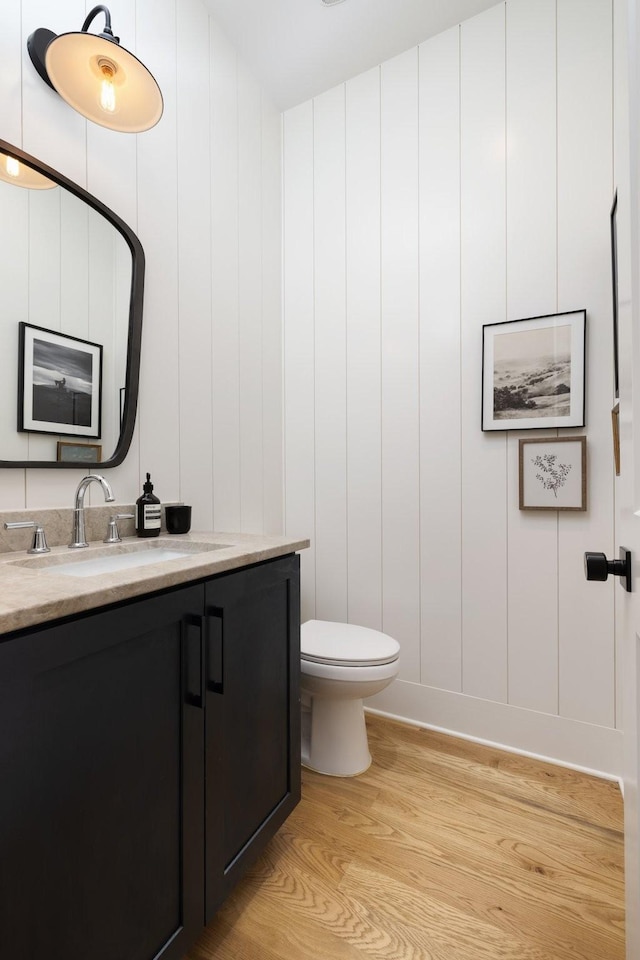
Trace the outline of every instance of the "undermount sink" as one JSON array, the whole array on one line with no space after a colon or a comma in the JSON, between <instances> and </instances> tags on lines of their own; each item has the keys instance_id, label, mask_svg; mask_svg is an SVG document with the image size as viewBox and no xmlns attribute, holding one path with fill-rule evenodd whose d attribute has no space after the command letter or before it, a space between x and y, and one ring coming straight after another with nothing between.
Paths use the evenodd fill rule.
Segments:
<instances>
[{"instance_id":1,"label":"undermount sink","mask_svg":"<svg viewBox=\"0 0 640 960\"><path fill-rule=\"evenodd\" d=\"M194 555L226 548L229 544L189 542L181 543L169 540L151 542L139 542L92 550L86 553L78 551L68 557L62 554L53 554L45 557L27 558L15 561L16 565L52 574L79 577L91 577L189 557Z\"/></svg>"}]
</instances>

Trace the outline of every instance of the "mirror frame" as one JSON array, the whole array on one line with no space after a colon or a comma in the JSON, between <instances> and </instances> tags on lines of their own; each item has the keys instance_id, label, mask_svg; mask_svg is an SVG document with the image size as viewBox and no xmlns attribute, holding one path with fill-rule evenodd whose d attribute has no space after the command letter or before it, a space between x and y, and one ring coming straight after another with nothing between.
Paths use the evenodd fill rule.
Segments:
<instances>
[{"instance_id":1,"label":"mirror frame","mask_svg":"<svg viewBox=\"0 0 640 960\"><path fill-rule=\"evenodd\" d=\"M98 467L102 470L120 465L128 453L133 435L138 404L145 266L145 255L138 237L122 219L98 199L57 171L13 145L0 138L0 151L12 157L47 177L89 206L106 219L123 237L132 255L132 265L129 310L127 354L125 381L125 400L122 424L114 454L107 460L80 463L60 461L9 461L0 459L0 468L29 468L78 469Z\"/></svg>"}]
</instances>

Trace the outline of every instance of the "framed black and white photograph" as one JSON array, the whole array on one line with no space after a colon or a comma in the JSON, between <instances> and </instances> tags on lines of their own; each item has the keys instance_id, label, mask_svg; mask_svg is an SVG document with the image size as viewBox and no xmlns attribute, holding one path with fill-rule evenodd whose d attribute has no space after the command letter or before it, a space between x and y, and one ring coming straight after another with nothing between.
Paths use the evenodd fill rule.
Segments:
<instances>
[{"instance_id":1,"label":"framed black and white photograph","mask_svg":"<svg viewBox=\"0 0 640 960\"><path fill-rule=\"evenodd\" d=\"M564 438L519 439L519 506L521 510L563 510L586 511L587 502L586 437L568 437Z\"/></svg>"},{"instance_id":2,"label":"framed black and white photograph","mask_svg":"<svg viewBox=\"0 0 640 960\"><path fill-rule=\"evenodd\" d=\"M483 431L536 429L585 426L585 348L586 310L569 312L485 325L483 329L482 414Z\"/></svg>"},{"instance_id":3,"label":"framed black and white photograph","mask_svg":"<svg viewBox=\"0 0 640 960\"><path fill-rule=\"evenodd\" d=\"M18 425L18 430L74 436L99 438L101 430L102 345L94 343L21 322L19 326Z\"/></svg>"}]
</instances>

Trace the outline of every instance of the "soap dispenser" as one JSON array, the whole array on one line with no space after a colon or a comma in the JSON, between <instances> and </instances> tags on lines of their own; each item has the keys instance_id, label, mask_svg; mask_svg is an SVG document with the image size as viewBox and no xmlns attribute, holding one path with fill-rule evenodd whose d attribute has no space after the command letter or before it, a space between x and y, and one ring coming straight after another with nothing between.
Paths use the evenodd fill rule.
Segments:
<instances>
[{"instance_id":1,"label":"soap dispenser","mask_svg":"<svg viewBox=\"0 0 640 960\"><path fill-rule=\"evenodd\" d=\"M136 502L136 532L138 537L151 537L159 535L161 527L161 507L159 498L152 493L153 489L149 472L146 475L146 481L143 485L143 493Z\"/></svg>"}]
</instances>

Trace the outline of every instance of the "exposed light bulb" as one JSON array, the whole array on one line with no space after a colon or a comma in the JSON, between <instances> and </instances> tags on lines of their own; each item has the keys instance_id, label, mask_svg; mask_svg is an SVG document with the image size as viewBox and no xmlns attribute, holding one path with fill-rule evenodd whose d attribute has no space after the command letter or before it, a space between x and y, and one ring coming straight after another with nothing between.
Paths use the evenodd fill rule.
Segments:
<instances>
[{"instance_id":1,"label":"exposed light bulb","mask_svg":"<svg viewBox=\"0 0 640 960\"><path fill-rule=\"evenodd\" d=\"M100 105L103 110L107 112L114 112L116 104L115 99L115 91L112 83L108 80L103 80L101 86L100 101Z\"/></svg>"},{"instance_id":2,"label":"exposed light bulb","mask_svg":"<svg viewBox=\"0 0 640 960\"><path fill-rule=\"evenodd\" d=\"M100 67L103 78L101 83L100 98L100 106L106 112L113 113L116 109L116 101L115 88L113 82L116 67L108 61L100 61Z\"/></svg>"},{"instance_id":3,"label":"exposed light bulb","mask_svg":"<svg viewBox=\"0 0 640 960\"><path fill-rule=\"evenodd\" d=\"M20 165L18 160L13 157L6 156L6 171L9 176L16 178L20 177Z\"/></svg>"}]
</instances>

